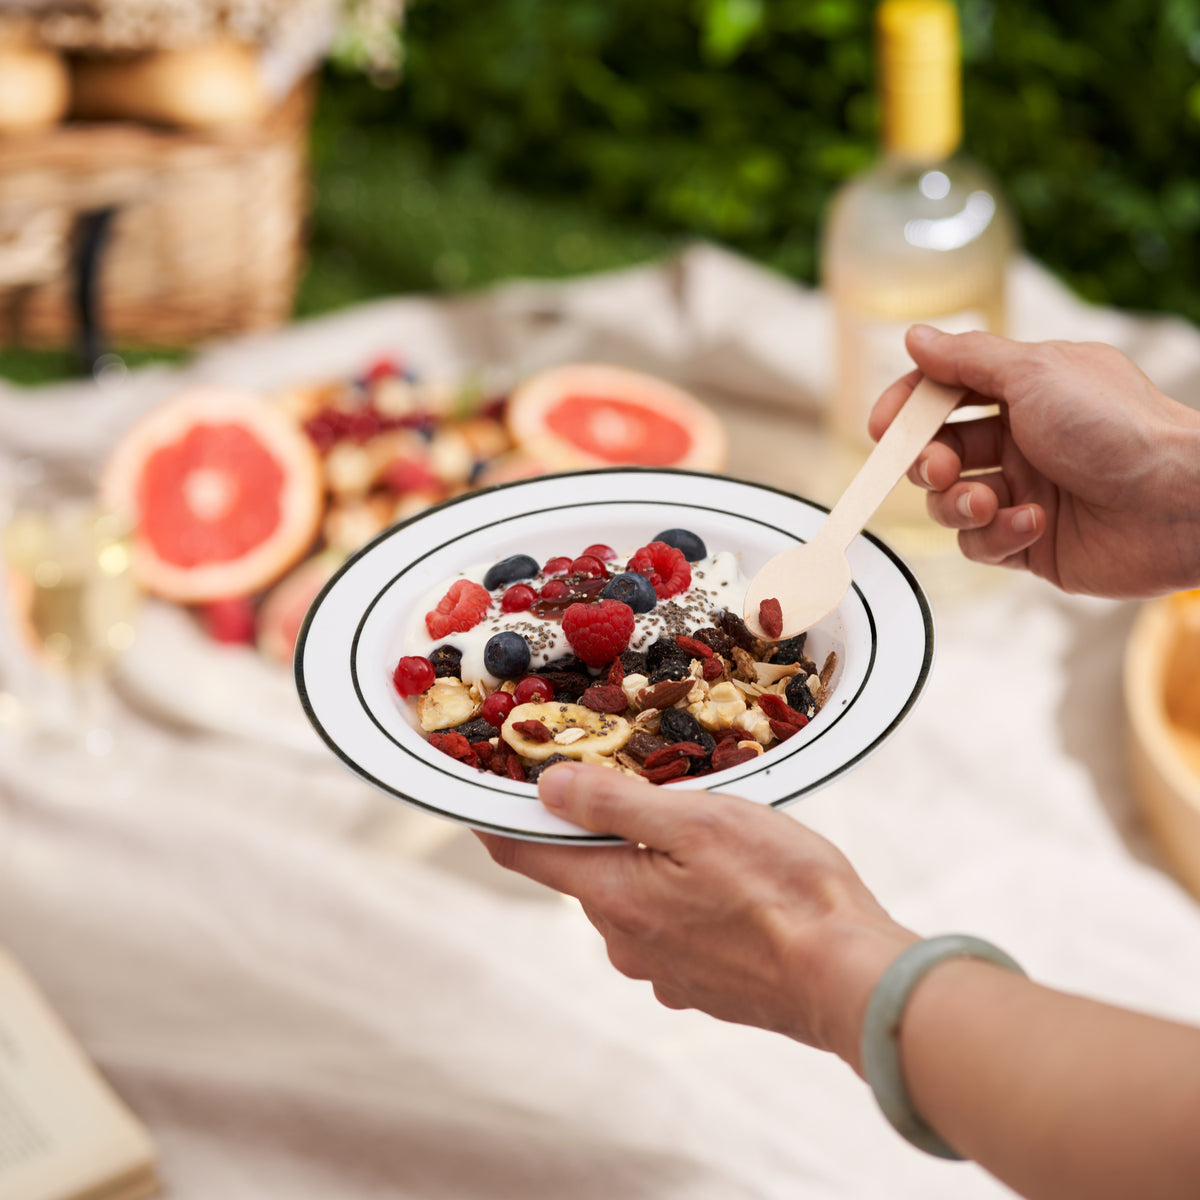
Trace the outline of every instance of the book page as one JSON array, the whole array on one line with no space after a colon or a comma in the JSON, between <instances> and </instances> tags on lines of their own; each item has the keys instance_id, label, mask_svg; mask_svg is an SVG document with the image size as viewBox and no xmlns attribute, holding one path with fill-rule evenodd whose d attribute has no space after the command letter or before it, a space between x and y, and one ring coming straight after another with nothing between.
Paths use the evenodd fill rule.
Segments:
<instances>
[{"instance_id":1,"label":"book page","mask_svg":"<svg viewBox=\"0 0 1200 1200\"><path fill-rule=\"evenodd\" d=\"M6 1200L70 1200L75 1197L102 1193L107 1187L131 1184L140 1175L152 1174L153 1149L146 1131L110 1088L27 975L7 954L0 950L0 1195Z\"/></svg>"}]
</instances>

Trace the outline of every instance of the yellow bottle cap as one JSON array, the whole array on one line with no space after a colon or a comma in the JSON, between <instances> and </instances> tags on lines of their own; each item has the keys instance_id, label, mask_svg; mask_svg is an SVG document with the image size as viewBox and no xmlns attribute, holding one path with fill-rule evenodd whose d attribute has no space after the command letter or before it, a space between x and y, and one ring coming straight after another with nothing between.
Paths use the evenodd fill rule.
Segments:
<instances>
[{"instance_id":1,"label":"yellow bottle cap","mask_svg":"<svg viewBox=\"0 0 1200 1200\"><path fill-rule=\"evenodd\" d=\"M877 11L877 48L884 145L889 152L908 158L930 160L945 158L956 150L961 137L960 46L957 10L951 0L883 0Z\"/></svg>"}]
</instances>

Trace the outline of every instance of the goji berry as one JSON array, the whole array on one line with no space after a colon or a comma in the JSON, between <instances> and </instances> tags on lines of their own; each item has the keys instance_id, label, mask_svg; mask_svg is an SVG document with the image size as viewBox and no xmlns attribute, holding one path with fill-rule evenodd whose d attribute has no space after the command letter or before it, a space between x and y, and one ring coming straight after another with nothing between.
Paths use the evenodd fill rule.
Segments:
<instances>
[{"instance_id":1,"label":"goji berry","mask_svg":"<svg viewBox=\"0 0 1200 1200\"><path fill-rule=\"evenodd\" d=\"M661 766L643 771L643 776L652 783L661 784L686 775L688 771L688 763L681 758Z\"/></svg>"},{"instance_id":2,"label":"goji berry","mask_svg":"<svg viewBox=\"0 0 1200 1200\"><path fill-rule=\"evenodd\" d=\"M549 742L553 737L551 730L542 722L538 720L527 720L513 723L513 730L534 741L542 743Z\"/></svg>"},{"instance_id":3,"label":"goji berry","mask_svg":"<svg viewBox=\"0 0 1200 1200\"><path fill-rule=\"evenodd\" d=\"M581 695L579 703L593 711L605 713L623 713L628 705L627 699L624 691L621 687L614 685L595 685L586 689Z\"/></svg>"},{"instance_id":4,"label":"goji berry","mask_svg":"<svg viewBox=\"0 0 1200 1200\"><path fill-rule=\"evenodd\" d=\"M770 598L761 601L759 608L759 622L763 630L771 640L777 640L782 632L783 625L781 605L778 599Z\"/></svg>"},{"instance_id":5,"label":"goji berry","mask_svg":"<svg viewBox=\"0 0 1200 1200\"><path fill-rule=\"evenodd\" d=\"M759 752L750 746L742 747L730 738L718 744L712 755L711 762L714 771L721 771L749 761L753 758L758 757Z\"/></svg>"},{"instance_id":6,"label":"goji berry","mask_svg":"<svg viewBox=\"0 0 1200 1200\"><path fill-rule=\"evenodd\" d=\"M713 649L703 642L687 636L678 636L675 640L678 647L694 658L708 659L713 657Z\"/></svg>"},{"instance_id":7,"label":"goji berry","mask_svg":"<svg viewBox=\"0 0 1200 1200\"><path fill-rule=\"evenodd\" d=\"M697 743L691 742L675 742L652 752L645 760L644 766L653 769L684 758L705 757L706 753L705 749Z\"/></svg>"}]
</instances>

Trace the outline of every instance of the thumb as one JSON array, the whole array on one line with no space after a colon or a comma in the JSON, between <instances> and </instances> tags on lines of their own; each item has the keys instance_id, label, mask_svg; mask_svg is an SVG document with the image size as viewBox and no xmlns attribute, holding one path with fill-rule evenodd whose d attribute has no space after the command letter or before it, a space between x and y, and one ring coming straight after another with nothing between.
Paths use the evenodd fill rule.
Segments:
<instances>
[{"instance_id":1,"label":"thumb","mask_svg":"<svg viewBox=\"0 0 1200 1200\"><path fill-rule=\"evenodd\" d=\"M539 796L545 806L565 819L593 832L612 835L668 853L678 832L681 818L697 804L696 792L658 786L604 766L563 762L548 769L539 780Z\"/></svg>"},{"instance_id":2,"label":"thumb","mask_svg":"<svg viewBox=\"0 0 1200 1200\"><path fill-rule=\"evenodd\" d=\"M921 372L940 383L967 388L984 398L995 400L1010 400L1018 371L1026 364L1030 348L1023 344L982 331L948 334L928 325L919 324L911 327L906 336L906 348Z\"/></svg>"}]
</instances>

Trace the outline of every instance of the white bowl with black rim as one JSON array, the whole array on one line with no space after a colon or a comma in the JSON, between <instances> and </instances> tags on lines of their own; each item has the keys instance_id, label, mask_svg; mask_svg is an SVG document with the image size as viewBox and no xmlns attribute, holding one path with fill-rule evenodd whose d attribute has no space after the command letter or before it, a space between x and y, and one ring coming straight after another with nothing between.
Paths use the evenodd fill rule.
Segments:
<instances>
[{"instance_id":1,"label":"white bowl with black rim","mask_svg":"<svg viewBox=\"0 0 1200 1200\"><path fill-rule=\"evenodd\" d=\"M532 784L505 779L459 763L430 745L416 721L415 705L396 694L391 677L413 615L432 590L472 566L524 552L541 561L599 542L632 550L666 528L690 528L714 551L734 550L748 579L777 552L812 537L828 510L807 500L764 485L688 471L618 468L539 477L482 490L442 503L383 533L346 562L314 601L300 632L293 667L303 709L323 741L352 771L395 799L474 828L530 840L595 843L616 841L579 828L544 809ZM853 584L834 614L809 632L806 653L820 665L832 650L838 658L826 705L802 731L750 761L721 772L662 785L702 793L721 790L776 807L793 803L850 770L896 731L923 691L933 660L933 624L928 600L909 568L879 538L863 533L849 548Z\"/></svg>"}]
</instances>

